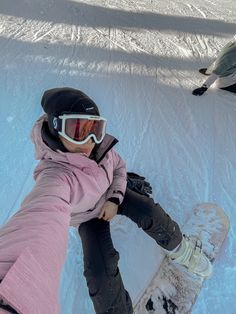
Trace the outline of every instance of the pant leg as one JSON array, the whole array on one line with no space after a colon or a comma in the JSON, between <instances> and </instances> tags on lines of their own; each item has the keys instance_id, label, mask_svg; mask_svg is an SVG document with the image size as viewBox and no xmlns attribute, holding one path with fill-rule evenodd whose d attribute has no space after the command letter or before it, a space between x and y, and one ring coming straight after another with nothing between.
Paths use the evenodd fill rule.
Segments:
<instances>
[{"instance_id":1,"label":"pant leg","mask_svg":"<svg viewBox=\"0 0 236 314\"><path fill-rule=\"evenodd\" d=\"M81 238L84 257L84 273L89 291L90 296L97 314L129 314L133 313L131 300L127 291L125 290L119 270L118 266L119 254L114 248L111 237L110 230L110 223L101 219L93 219L80 225L79 232Z\"/></svg>"},{"instance_id":2,"label":"pant leg","mask_svg":"<svg viewBox=\"0 0 236 314\"><path fill-rule=\"evenodd\" d=\"M1 299L0 300L0 314L2 309L2 313L13 313L17 314L17 313L13 308L8 305L5 305ZM0 285L2 281L3 280L0 280Z\"/></svg>"},{"instance_id":3,"label":"pant leg","mask_svg":"<svg viewBox=\"0 0 236 314\"><path fill-rule=\"evenodd\" d=\"M232 92L232 93L236 93L236 84L234 84L223 88L219 88L221 89Z\"/></svg>"},{"instance_id":4,"label":"pant leg","mask_svg":"<svg viewBox=\"0 0 236 314\"><path fill-rule=\"evenodd\" d=\"M7 314L12 313L17 314L17 312L11 307L7 305L4 305L0 304L0 314L2 309L2 313L9 313Z\"/></svg>"},{"instance_id":5,"label":"pant leg","mask_svg":"<svg viewBox=\"0 0 236 314\"><path fill-rule=\"evenodd\" d=\"M180 243L182 239L182 234L178 225L162 208L159 204L154 203L153 199L143 195L141 195L127 188L124 199L118 210L118 214L124 215L128 217L137 224L139 228L141 228L150 236L163 248L170 251L177 247Z\"/></svg>"}]
</instances>

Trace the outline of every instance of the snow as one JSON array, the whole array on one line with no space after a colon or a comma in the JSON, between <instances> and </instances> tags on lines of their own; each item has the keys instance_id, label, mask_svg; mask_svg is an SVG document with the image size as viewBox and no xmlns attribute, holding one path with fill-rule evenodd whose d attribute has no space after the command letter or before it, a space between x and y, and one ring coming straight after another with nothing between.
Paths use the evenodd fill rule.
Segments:
<instances>
[{"instance_id":1,"label":"snow","mask_svg":"<svg viewBox=\"0 0 236 314\"><path fill-rule=\"evenodd\" d=\"M19 207L24 197L31 189L33 184L32 173L36 164L33 147L29 139L30 129L41 113L40 100L44 90L52 87L67 86L81 89L97 102L103 115L108 118L108 131L120 139L117 149L127 163L128 169L145 175L153 186L155 200L181 225L189 216L194 205L201 202L214 202L223 207L231 222L231 230L215 264L213 277L206 282L192 313L227 314L235 313L236 281L236 217L235 213L236 189L236 96L224 91L211 89L201 97L193 97L190 91L202 83L204 78L197 70L210 64L220 49L236 34L236 2L232 0L223 1L217 0L180 1L162 0L157 1L147 0L97 0L83 1L57 0L0 0L0 78L1 82L0 97L1 152L0 157L0 197L1 201L0 224L4 224ZM155 243L132 223L123 217L116 217L112 223L112 231L115 248L120 252L120 267L125 284L133 299L137 297L144 286L149 280L162 259L162 253ZM80 240L75 229L71 229L68 253L61 281L61 293L62 314L94 314L83 274L83 264Z\"/></svg>"}]
</instances>

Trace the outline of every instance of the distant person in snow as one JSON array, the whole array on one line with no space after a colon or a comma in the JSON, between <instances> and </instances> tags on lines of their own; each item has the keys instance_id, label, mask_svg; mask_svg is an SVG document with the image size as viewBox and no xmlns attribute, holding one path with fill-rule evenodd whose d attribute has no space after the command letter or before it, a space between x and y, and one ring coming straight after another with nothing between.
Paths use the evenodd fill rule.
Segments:
<instances>
[{"instance_id":1,"label":"distant person in snow","mask_svg":"<svg viewBox=\"0 0 236 314\"><path fill-rule=\"evenodd\" d=\"M207 68L203 68L198 71L202 74L210 77L206 80L200 88L195 89L192 91L192 95L199 96L203 95L212 84L215 83L214 85L218 88L234 93L236 93L236 34L233 39L228 43L224 47L221 51L214 63Z\"/></svg>"},{"instance_id":2,"label":"distant person in snow","mask_svg":"<svg viewBox=\"0 0 236 314\"><path fill-rule=\"evenodd\" d=\"M84 258L84 274L86 278L90 296L96 313L113 313L132 314L133 310L131 299L124 287L118 265L119 255L113 245L110 232L110 220L117 214L126 216L132 220L160 245L172 261L181 265L199 276L208 277L212 270L211 263L194 240L182 235L178 225L150 196L152 190L150 184L142 177L134 173L127 173L125 163L114 148L118 140L106 133L106 119L101 117L97 105L82 91L70 88L56 88L45 91L41 104L46 114L39 118L32 131L32 139L35 145L36 157L40 161L34 172L35 186L23 202L19 211L0 230L0 309L13 313L26 314L32 313L47 314L60 314L58 295L60 276L66 254L69 225L77 227L82 243Z\"/></svg>"}]
</instances>

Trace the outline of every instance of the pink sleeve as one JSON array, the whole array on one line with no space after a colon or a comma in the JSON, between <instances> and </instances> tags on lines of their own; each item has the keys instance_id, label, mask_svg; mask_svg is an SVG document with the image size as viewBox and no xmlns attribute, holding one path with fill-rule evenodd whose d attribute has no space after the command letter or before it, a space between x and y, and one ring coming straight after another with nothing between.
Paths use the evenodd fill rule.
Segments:
<instances>
[{"instance_id":1,"label":"pink sleeve","mask_svg":"<svg viewBox=\"0 0 236 314\"><path fill-rule=\"evenodd\" d=\"M55 210L58 205L58 210L65 212L70 204L71 194L71 184L70 177L65 173L56 168L42 170L42 171L35 176L36 183L33 189L24 200L21 207L21 210L24 210L24 206L31 207L31 206L36 207L40 206L46 210L47 208L49 211L52 206Z\"/></svg>"},{"instance_id":2,"label":"pink sleeve","mask_svg":"<svg viewBox=\"0 0 236 314\"><path fill-rule=\"evenodd\" d=\"M60 312L59 297L60 276L66 254L71 209L70 200L70 180L67 175L55 172L55 169L46 169L37 175L36 180L36 184L33 189L25 199L20 209L15 215L11 217L7 224L0 229L0 278L4 278L0 284L0 297L10 304L20 313L35 313L35 306L36 304L38 313L50 313L55 314Z\"/></svg>"}]
</instances>

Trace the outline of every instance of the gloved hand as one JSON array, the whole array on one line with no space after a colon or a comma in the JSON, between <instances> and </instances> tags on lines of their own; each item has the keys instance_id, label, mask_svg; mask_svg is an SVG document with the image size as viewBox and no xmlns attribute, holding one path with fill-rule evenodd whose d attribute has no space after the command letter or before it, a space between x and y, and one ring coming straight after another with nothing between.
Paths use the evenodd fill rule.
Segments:
<instances>
[{"instance_id":1,"label":"gloved hand","mask_svg":"<svg viewBox=\"0 0 236 314\"><path fill-rule=\"evenodd\" d=\"M203 86L202 87L195 89L192 91L192 94L196 96L200 96L204 94L206 92L208 88Z\"/></svg>"},{"instance_id":2,"label":"gloved hand","mask_svg":"<svg viewBox=\"0 0 236 314\"><path fill-rule=\"evenodd\" d=\"M142 195L144 195L148 197L151 196L148 194L152 194L152 188L149 182L145 181L145 177L144 177L132 172L127 172L127 187L132 190Z\"/></svg>"}]
</instances>

